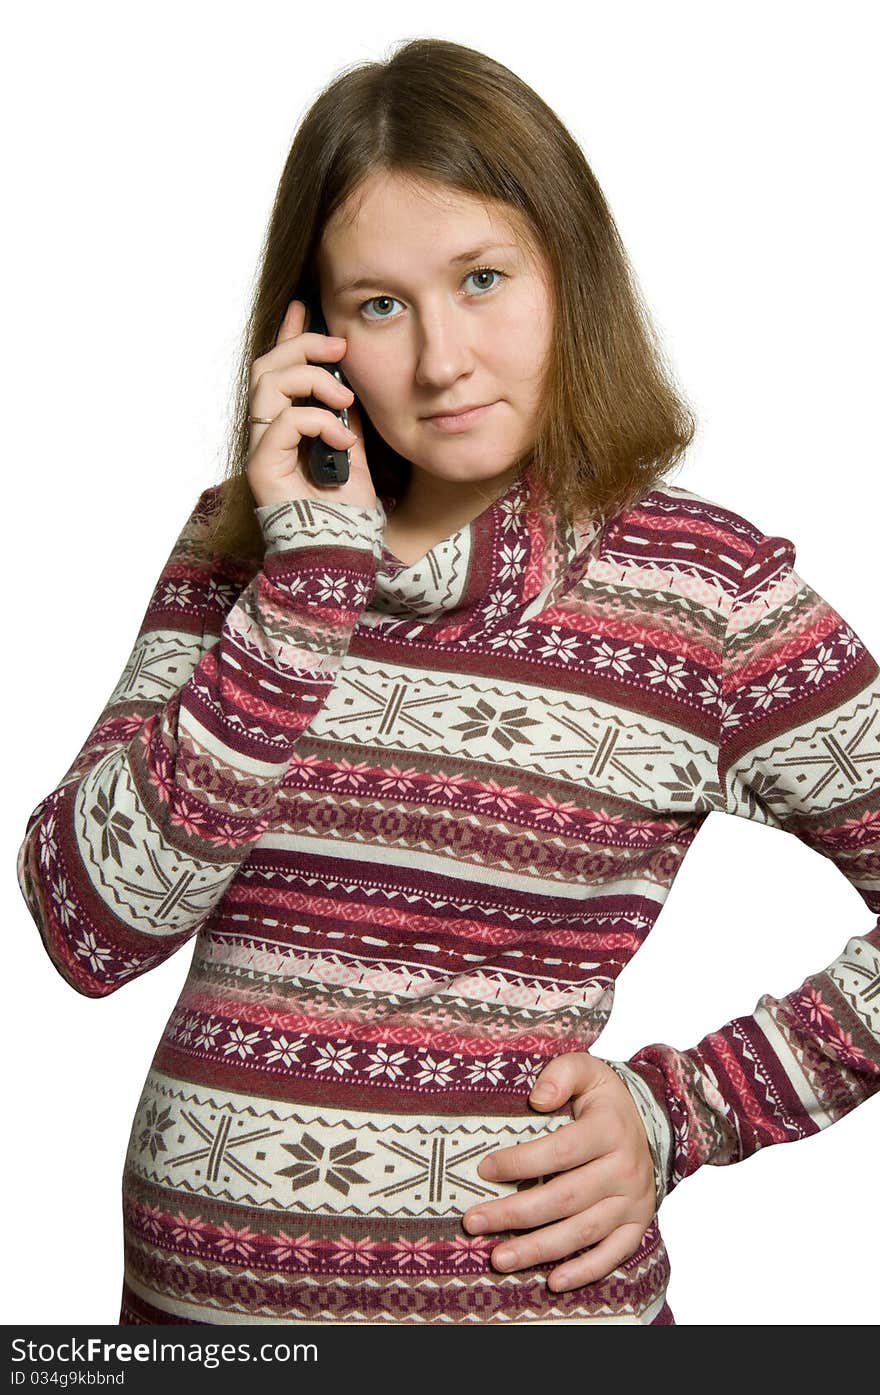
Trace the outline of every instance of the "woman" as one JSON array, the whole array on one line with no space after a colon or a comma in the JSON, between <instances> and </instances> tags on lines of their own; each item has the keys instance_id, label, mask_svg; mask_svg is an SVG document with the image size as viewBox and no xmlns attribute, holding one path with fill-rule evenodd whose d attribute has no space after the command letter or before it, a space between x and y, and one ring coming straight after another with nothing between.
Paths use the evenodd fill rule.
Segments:
<instances>
[{"instance_id":1,"label":"woman","mask_svg":"<svg viewBox=\"0 0 880 1395\"><path fill-rule=\"evenodd\" d=\"M124 673L70 771L31 816L18 861L19 882L52 961L77 992L109 994L194 939L192 968L152 1061L133 1122L123 1182L126 1261L121 1322L669 1323L668 1260L655 1215L666 1194L703 1163L726 1164L825 1127L880 1089L876 994L880 929L850 938L837 960L782 1000L770 997L687 1052L652 1043L623 1063L590 1053L610 1013L615 980L655 922L684 854L712 808L787 829L837 863L873 911L879 799L870 750L879 668L851 629L794 571L794 547L724 507L662 481L692 439L693 423L658 355L610 213L581 152L553 113L511 72L470 48L420 39L334 80L308 112L290 151L271 220L243 364L236 438L226 481L202 493L163 569ZM322 488L309 475L308 448L316 438L350 454L350 479ZM307 328L320 306L331 335ZM343 363L349 391L323 366Z\"/></svg>"}]
</instances>

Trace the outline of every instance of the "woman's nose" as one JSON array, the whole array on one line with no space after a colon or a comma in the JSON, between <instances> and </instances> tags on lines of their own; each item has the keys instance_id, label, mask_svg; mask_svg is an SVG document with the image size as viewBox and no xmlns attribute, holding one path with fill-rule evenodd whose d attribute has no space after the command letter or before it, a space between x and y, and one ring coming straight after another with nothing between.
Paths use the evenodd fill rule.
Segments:
<instances>
[{"instance_id":1,"label":"woman's nose","mask_svg":"<svg viewBox=\"0 0 880 1395\"><path fill-rule=\"evenodd\" d=\"M473 361L472 349L464 326L458 323L454 310L446 313L440 312L432 314L430 319L423 319L418 331L416 378L421 385L440 386L454 381L463 374L469 372Z\"/></svg>"}]
</instances>

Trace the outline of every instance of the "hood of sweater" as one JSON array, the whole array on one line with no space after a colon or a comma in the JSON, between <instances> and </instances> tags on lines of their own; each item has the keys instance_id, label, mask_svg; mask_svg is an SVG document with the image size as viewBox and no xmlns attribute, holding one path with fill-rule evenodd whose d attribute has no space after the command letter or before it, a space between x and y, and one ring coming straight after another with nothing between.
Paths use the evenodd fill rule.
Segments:
<instances>
[{"instance_id":1,"label":"hood of sweater","mask_svg":"<svg viewBox=\"0 0 880 1395\"><path fill-rule=\"evenodd\" d=\"M436 544L414 563L404 563L383 545L372 597L363 622L402 631L417 620L413 635L430 626L434 638L452 639L488 627L539 598L542 603L565 587L585 565L597 541L598 526L590 519L563 527L535 482L524 470L483 512Z\"/></svg>"}]
</instances>

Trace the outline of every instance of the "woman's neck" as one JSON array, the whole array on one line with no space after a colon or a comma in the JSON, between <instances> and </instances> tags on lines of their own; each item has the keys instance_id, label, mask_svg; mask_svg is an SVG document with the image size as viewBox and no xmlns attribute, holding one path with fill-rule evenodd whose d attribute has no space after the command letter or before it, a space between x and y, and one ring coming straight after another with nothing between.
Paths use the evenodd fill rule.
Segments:
<instances>
[{"instance_id":1,"label":"woman's neck","mask_svg":"<svg viewBox=\"0 0 880 1395\"><path fill-rule=\"evenodd\" d=\"M521 472L518 463L501 475L478 481L452 482L414 469L403 494L396 503L389 517L398 533L407 532L415 535L437 534L438 540L463 527L486 509L503 493Z\"/></svg>"},{"instance_id":2,"label":"woman's neck","mask_svg":"<svg viewBox=\"0 0 880 1395\"><path fill-rule=\"evenodd\" d=\"M452 483L414 471L404 494L396 503L387 518L384 536L384 544L392 554L408 565L413 565L437 544L465 526L490 506L521 473L517 465L500 476L478 482Z\"/></svg>"}]
</instances>

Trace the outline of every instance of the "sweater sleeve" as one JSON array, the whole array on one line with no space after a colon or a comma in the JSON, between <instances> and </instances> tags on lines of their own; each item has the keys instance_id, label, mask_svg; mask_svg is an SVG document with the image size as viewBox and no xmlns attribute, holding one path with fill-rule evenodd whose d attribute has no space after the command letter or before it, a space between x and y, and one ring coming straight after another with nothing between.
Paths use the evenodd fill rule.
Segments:
<instances>
[{"instance_id":1,"label":"sweater sleeve","mask_svg":"<svg viewBox=\"0 0 880 1395\"><path fill-rule=\"evenodd\" d=\"M103 997L168 958L207 921L250 851L271 823L279 789L297 741L326 700L360 615L372 596L381 549L385 510L336 501L294 501L254 509L266 542L264 560L243 573L205 547L206 525L222 488L214 485L200 495L162 570L124 670L94 727L61 782L31 813L17 859L18 883L49 958L69 985L84 996Z\"/></svg>"},{"instance_id":2,"label":"sweater sleeve","mask_svg":"<svg viewBox=\"0 0 880 1395\"><path fill-rule=\"evenodd\" d=\"M880 765L880 681L877 664L851 626L794 571L795 547L788 538L763 536L747 565L727 623L722 652L718 754L719 809L790 833L838 867L875 917L872 928L850 935L837 957L782 998L763 993L753 1014L736 1018L684 1051L662 1043L648 1044L625 1062L608 1062L629 1086L645 1124L654 1157L659 1200L703 1164L722 1165L739 1162L765 1146L804 1138L826 1128L880 1090Z\"/></svg>"}]
</instances>

